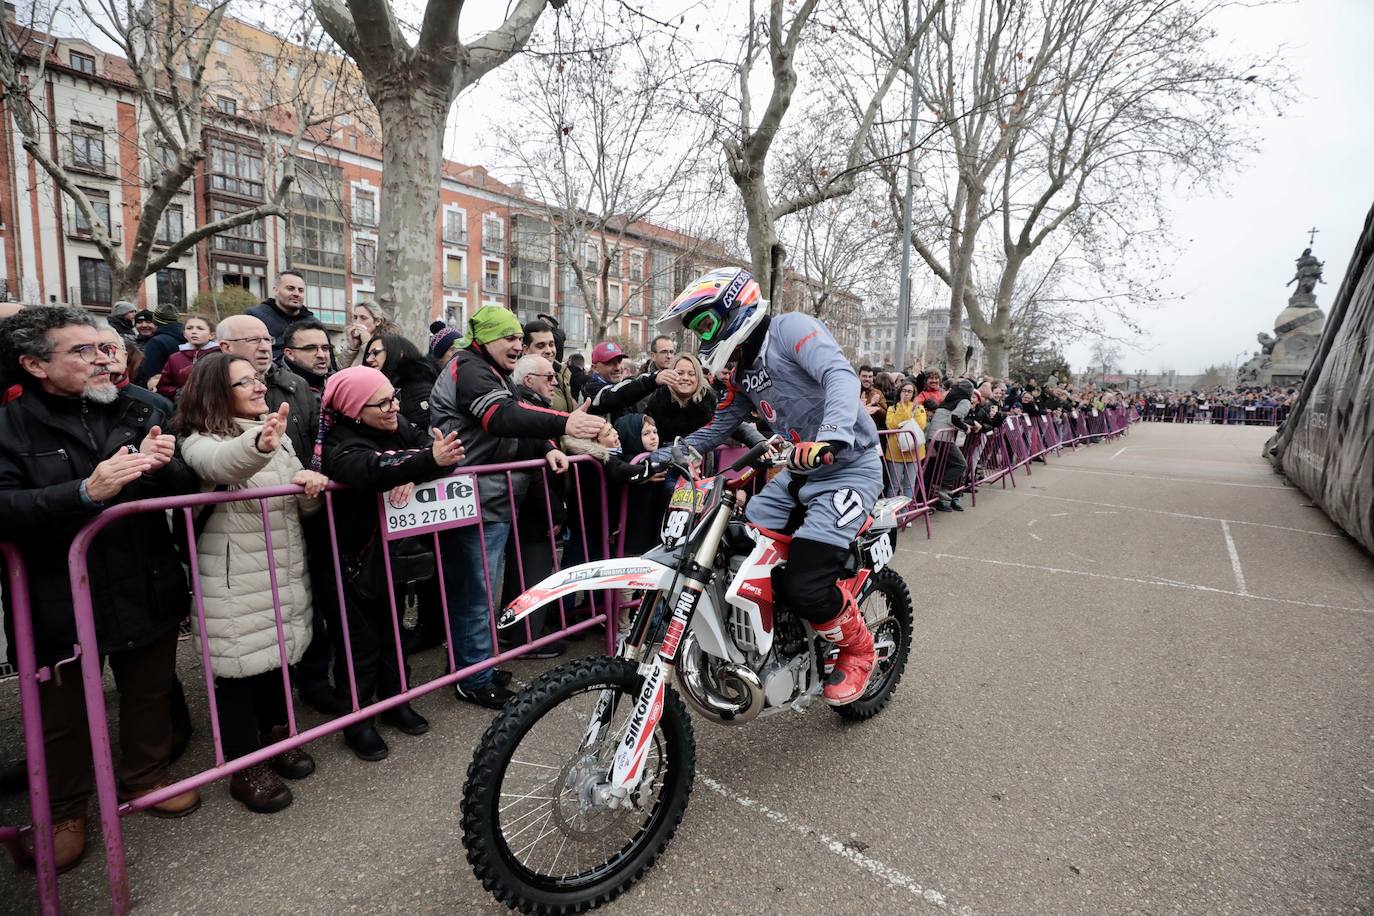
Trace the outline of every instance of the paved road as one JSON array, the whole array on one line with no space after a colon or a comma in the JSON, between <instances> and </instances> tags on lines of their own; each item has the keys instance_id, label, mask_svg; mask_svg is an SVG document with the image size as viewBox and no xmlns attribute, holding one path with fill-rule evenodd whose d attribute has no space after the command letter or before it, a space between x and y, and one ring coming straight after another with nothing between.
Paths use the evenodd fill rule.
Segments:
<instances>
[{"instance_id":1,"label":"paved road","mask_svg":"<svg viewBox=\"0 0 1374 916\"><path fill-rule=\"evenodd\" d=\"M915 529L900 543L896 562L917 595L918 640L913 663L891 709L868 724L849 727L824 708L731 730L697 724L700 779L682 827L659 868L607 912L705 914L757 912L1183 913L1354 912L1374 910L1374 563L1258 460L1263 430L1148 425L1124 439L1055 458L1012 488L985 491L976 510L937 517L934 540ZM394 738L392 757L379 764L358 764L333 740L316 745L321 772L299 786L296 805L272 817L250 816L212 786L204 810L181 822L127 820L134 889L146 913L496 913L464 862L455 815L470 748L486 719L438 695L421 704L437 727L421 739ZM102 910L102 872L97 855L62 880L69 913ZM0 899L31 901L31 886L0 865ZM15 749L12 700L0 744Z\"/></svg>"}]
</instances>

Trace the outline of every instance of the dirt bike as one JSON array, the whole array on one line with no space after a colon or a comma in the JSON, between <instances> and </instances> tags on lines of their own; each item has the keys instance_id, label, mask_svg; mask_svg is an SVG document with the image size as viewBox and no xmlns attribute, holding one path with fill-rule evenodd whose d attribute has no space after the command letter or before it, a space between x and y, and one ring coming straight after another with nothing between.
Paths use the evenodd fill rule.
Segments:
<instances>
[{"instance_id":1,"label":"dirt bike","mask_svg":"<svg viewBox=\"0 0 1374 916\"><path fill-rule=\"evenodd\" d=\"M662 544L642 556L591 562L560 570L526 591L506 608L497 626L511 627L535 610L581 591L628 590L642 596L615 656L574 659L543 674L510 701L487 729L470 764L461 806L467 857L483 886L504 904L528 913L576 913L607 903L638 881L666 848L685 811L696 773L694 734L687 707L713 722L738 725L769 714L803 710L819 699L836 650L776 599L775 578L786 562L791 537L744 522L740 493L760 464L784 464L788 446L777 439L759 444L726 470L741 476L700 476L701 457L677 442L665 467L682 472L662 524ZM903 497L880 500L854 540L845 588L854 594L874 638L878 659L865 692L853 703L833 709L847 720L866 720L885 708L902 676L912 640L912 605L907 585L890 567Z\"/></svg>"}]
</instances>

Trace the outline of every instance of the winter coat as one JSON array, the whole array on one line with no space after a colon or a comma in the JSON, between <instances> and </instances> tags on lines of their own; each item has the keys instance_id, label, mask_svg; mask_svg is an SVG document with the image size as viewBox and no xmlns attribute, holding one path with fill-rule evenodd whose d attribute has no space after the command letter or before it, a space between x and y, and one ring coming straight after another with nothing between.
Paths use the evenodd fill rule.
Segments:
<instances>
[{"instance_id":1,"label":"winter coat","mask_svg":"<svg viewBox=\"0 0 1374 916\"><path fill-rule=\"evenodd\" d=\"M899 430L905 421L912 420L924 431L928 421L925 410L918 402L904 403L897 401L886 409L886 429L891 430ZM884 436L886 458L890 461L909 463L924 457L925 449L924 444L920 445L918 450L904 450L899 447L900 432Z\"/></svg>"},{"instance_id":2,"label":"winter coat","mask_svg":"<svg viewBox=\"0 0 1374 916\"><path fill-rule=\"evenodd\" d=\"M144 359L134 380L135 384L146 388L150 379L162 371L168 359L185 343L184 328L180 321L158 326L155 332L144 345L143 350Z\"/></svg>"},{"instance_id":3,"label":"winter coat","mask_svg":"<svg viewBox=\"0 0 1374 916\"><path fill-rule=\"evenodd\" d=\"M508 374L498 369L475 344L457 353L435 383L430 400L431 421L444 435L457 431L466 453L461 466L469 467L503 463L533 457L532 450L541 456L553 448L552 441L563 433L568 415L520 401ZM479 475L478 488L484 522L509 522L511 499L504 474L494 473ZM528 473L516 473L510 476L515 505L520 505L529 482ZM536 443L521 445L525 439L533 439Z\"/></svg>"},{"instance_id":4,"label":"winter coat","mask_svg":"<svg viewBox=\"0 0 1374 916\"><path fill-rule=\"evenodd\" d=\"M211 668L218 677L242 678L281 668L271 576L260 502L253 500L215 505L209 512L196 545ZM192 433L181 442L183 458L208 489L227 484L230 490L289 485L302 466L287 436L276 450L265 455L255 447L263 421L235 419L242 432L235 437ZM288 664L297 663L311 641L311 590L300 516L320 510L323 500L294 495L267 499L275 571ZM191 618L198 641L202 637L195 615Z\"/></svg>"},{"instance_id":5,"label":"winter coat","mask_svg":"<svg viewBox=\"0 0 1374 916\"><path fill-rule=\"evenodd\" d=\"M211 353L219 352L218 343L213 340L197 348L188 343L182 344L178 350L170 355L165 363L156 389L157 393L171 400L175 400L181 388L185 386L194 367L198 361Z\"/></svg>"},{"instance_id":6,"label":"winter coat","mask_svg":"<svg viewBox=\"0 0 1374 916\"><path fill-rule=\"evenodd\" d=\"M109 405L42 394L34 383L26 382L19 397L0 408L0 539L18 543L28 573L38 665L47 666L71 656L76 637L67 553L74 535L102 508L81 495L81 485L99 463L127 446L138 447L152 426L168 427L169 416L149 403L122 393ZM145 646L174 629L189 607L189 590L164 512L134 514L109 524L94 539L88 551L96 633L102 654ZM126 486L110 503L195 492L196 477L178 456L166 466ZM10 588L4 589L6 634L11 653L14 646Z\"/></svg>"},{"instance_id":7,"label":"winter coat","mask_svg":"<svg viewBox=\"0 0 1374 916\"><path fill-rule=\"evenodd\" d=\"M427 362L404 359L396 366L394 374L389 371L384 372L391 381L400 400L399 412L418 430L428 432L430 424L430 397L437 378L437 371Z\"/></svg>"},{"instance_id":8,"label":"winter coat","mask_svg":"<svg viewBox=\"0 0 1374 916\"><path fill-rule=\"evenodd\" d=\"M684 437L707 425L715 413L717 400L714 390L708 387L703 390L700 398L681 403L666 386L660 386L649 398L644 413L653 418L658 429L661 444L670 444L678 437Z\"/></svg>"},{"instance_id":9,"label":"winter coat","mask_svg":"<svg viewBox=\"0 0 1374 916\"><path fill-rule=\"evenodd\" d=\"M556 475L546 470L542 476L547 479L547 485L540 475L530 474L530 483L517 512L515 525L520 541L530 543L546 543L550 541L550 525L559 526L566 522L567 510L565 495L571 474ZM516 385L516 391L521 400L540 408L551 409L551 402L526 386ZM539 441L526 439L522 443L522 450L518 455L518 460L541 458L547 452Z\"/></svg>"},{"instance_id":10,"label":"winter coat","mask_svg":"<svg viewBox=\"0 0 1374 916\"><path fill-rule=\"evenodd\" d=\"M279 362L269 367L265 377L267 391L264 397L270 411L277 411L282 403L288 403L287 434L291 441L295 452L303 465L308 465L312 455L319 425L320 408L319 399L306 380Z\"/></svg>"},{"instance_id":11,"label":"winter coat","mask_svg":"<svg viewBox=\"0 0 1374 916\"><path fill-rule=\"evenodd\" d=\"M431 436L412 427L404 417L398 417L398 428L394 433L378 430L356 421L340 418L329 429L323 442L322 471L333 481L354 489L334 494L333 505L339 555L349 562L356 561L380 531L378 495L404 483L418 483L454 473L454 468L440 468L434 461Z\"/></svg>"},{"instance_id":12,"label":"winter coat","mask_svg":"<svg viewBox=\"0 0 1374 916\"><path fill-rule=\"evenodd\" d=\"M637 403L653 394L657 385L655 373L627 377L614 384L593 373L584 387L582 397L590 399L589 412L614 420L635 410Z\"/></svg>"}]
</instances>

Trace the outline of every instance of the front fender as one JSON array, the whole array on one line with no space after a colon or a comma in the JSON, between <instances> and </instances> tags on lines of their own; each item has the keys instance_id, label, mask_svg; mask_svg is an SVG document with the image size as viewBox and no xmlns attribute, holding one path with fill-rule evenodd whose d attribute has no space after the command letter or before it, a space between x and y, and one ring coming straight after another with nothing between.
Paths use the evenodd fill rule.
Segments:
<instances>
[{"instance_id":1,"label":"front fender","mask_svg":"<svg viewBox=\"0 0 1374 916\"><path fill-rule=\"evenodd\" d=\"M660 563L640 557L633 557L584 563L558 571L528 589L508 605L497 622L498 628L507 628L517 623L539 608L576 592L615 589L640 590L661 590L669 585L674 573L673 569Z\"/></svg>"}]
</instances>

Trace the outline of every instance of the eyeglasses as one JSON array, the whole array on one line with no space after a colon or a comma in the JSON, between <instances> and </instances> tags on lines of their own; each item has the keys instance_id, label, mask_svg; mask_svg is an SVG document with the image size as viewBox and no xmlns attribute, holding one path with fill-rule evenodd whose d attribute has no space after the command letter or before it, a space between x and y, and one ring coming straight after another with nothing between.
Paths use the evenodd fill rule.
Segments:
<instances>
[{"instance_id":1,"label":"eyeglasses","mask_svg":"<svg viewBox=\"0 0 1374 916\"><path fill-rule=\"evenodd\" d=\"M662 349L654 351L656 355L672 355L677 352L675 348L670 348L668 349Z\"/></svg>"},{"instance_id":2,"label":"eyeglasses","mask_svg":"<svg viewBox=\"0 0 1374 916\"><path fill-rule=\"evenodd\" d=\"M362 405L365 408L372 407L384 412L399 409L400 399L398 395L393 394L392 396L380 400L376 402L366 403Z\"/></svg>"},{"instance_id":3,"label":"eyeglasses","mask_svg":"<svg viewBox=\"0 0 1374 916\"><path fill-rule=\"evenodd\" d=\"M384 348L377 348L366 351L365 358L373 359L385 353Z\"/></svg>"},{"instance_id":4,"label":"eyeglasses","mask_svg":"<svg viewBox=\"0 0 1374 916\"><path fill-rule=\"evenodd\" d=\"M530 373L525 377L532 378L543 379L551 381L555 380L557 377L556 373Z\"/></svg>"},{"instance_id":5,"label":"eyeglasses","mask_svg":"<svg viewBox=\"0 0 1374 916\"><path fill-rule=\"evenodd\" d=\"M117 345L106 343L99 344L87 344L74 347L68 351L69 354L76 355L86 362L94 365L98 353L112 360L119 356L120 350Z\"/></svg>"},{"instance_id":6,"label":"eyeglasses","mask_svg":"<svg viewBox=\"0 0 1374 916\"><path fill-rule=\"evenodd\" d=\"M254 345L273 344L273 338L269 336L250 336L252 337L229 338L223 339L227 342L246 342Z\"/></svg>"},{"instance_id":7,"label":"eyeglasses","mask_svg":"<svg viewBox=\"0 0 1374 916\"><path fill-rule=\"evenodd\" d=\"M246 390L256 389L260 387L265 390L267 386L263 381L255 376L248 376L237 381L230 383L230 387Z\"/></svg>"},{"instance_id":8,"label":"eyeglasses","mask_svg":"<svg viewBox=\"0 0 1374 916\"><path fill-rule=\"evenodd\" d=\"M329 352L330 346L327 344L313 344L315 345L295 346L287 346L283 348L295 351L322 354Z\"/></svg>"}]
</instances>

